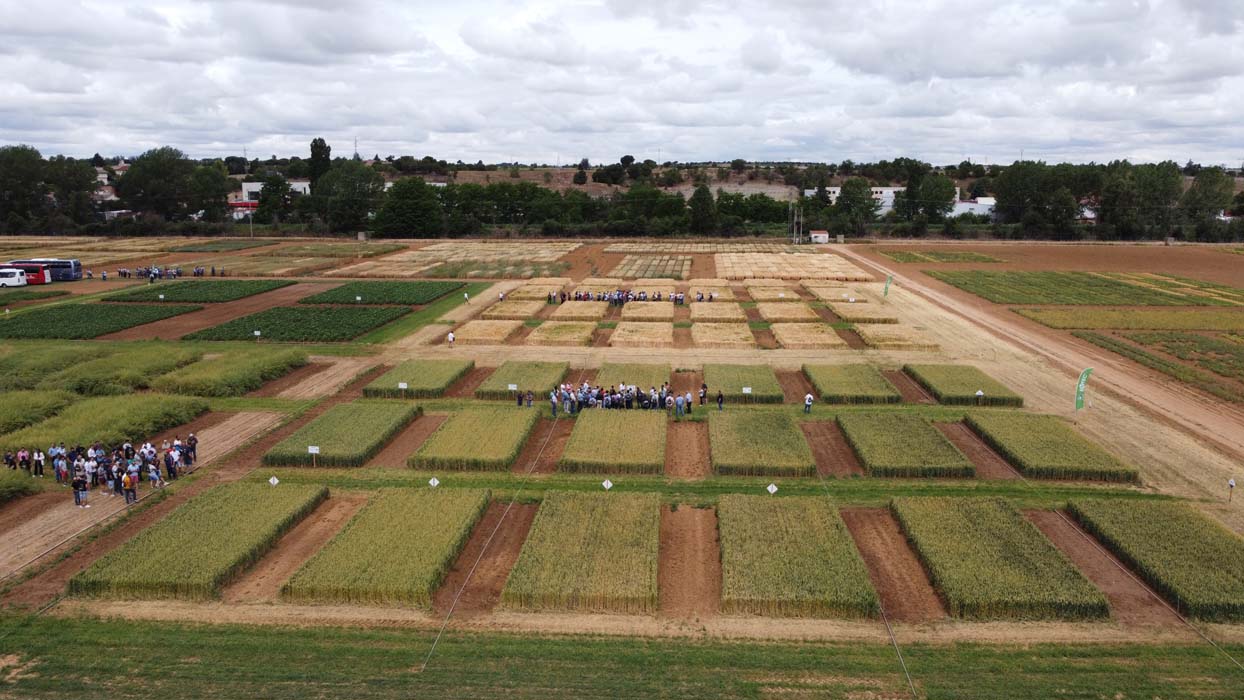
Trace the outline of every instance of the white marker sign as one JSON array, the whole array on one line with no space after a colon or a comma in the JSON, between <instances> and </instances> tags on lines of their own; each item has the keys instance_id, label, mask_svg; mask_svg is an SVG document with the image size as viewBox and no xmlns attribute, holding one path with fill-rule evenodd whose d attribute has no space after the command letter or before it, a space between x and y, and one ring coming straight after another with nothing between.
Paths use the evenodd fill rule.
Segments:
<instances>
[{"instance_id":1,"label":"white marker sign","mask_svg":"<svg viewBox=\"0 0 1244 700\"><path fill-rule=\"evenodd\" d=\"M610 480L606 479L606 480L602 482L602 486L606 491L610 490L613 486L613 484Z\"/></svg>"},{"instance_id":2,"label":"white marker sign","mask_svg":"<svg viewBox=\"0 0 1244 700\"><path fill-rule=\"evenodd\" d=\"M765 488L771 495L775 494L778 490L775 484L771 483Z\"/></svg>"},{"instance_id":3,"label":"white marker sign","mask_svg":"<svg viewBox=\"0 0 1244 700\"><path fill-rule=\"evenodd\" d=\"M742 387L742 393L745 394L752 394L752 387L748 386L744 386L746 387Z\"/></svg>"},{"instance_id":4,"label":"white marker sign","mask_svg":"<svg viewBox=\"0 0 1244 700\"><path fill-rule=\"evenodd\" d=\"M355 296L356 302L360 302L362 301L362 297L360 296Z\"/></svg>"},{"instance_id":5,"label":"white marker sign","mask_svg":"<svg viewBox=\"0 0 1244 700\"><path fill-rule=\"evenodd\" d=\"M267 481L271 484L270 485L274 487L280 483L277 477L273 476Z\"/></svg>"},{"instance_id":6,"label":"white marker sign","mask_svg":"<svg viewBox=\"0 0 1244 700\"><path fill-rule=\"evenodd\" d=\"M320 446L311 446L309 445L307 449L309 454L317 455L320 454Z\"/></svg>"},{"instance_id":7,"label":"white marker sign","mask_svg":"<svg viewBox=\"0 0 1244 700\"><path fill-rule=\"evenodd\" d=\"M254 336L258 338L259 337L261 336L261 331L257 330L253 331Z\"/></svg>"},{"instance_id":8,"label":"white marker sign","mask_svg":"<svg viewBox=\"0 0 1244 700\"><path fill-rule=\"evenodd\" d=\"M406 382L399 382L398 385L398 389L400 390L404 390L408 389L408 383Z\"/></svg>"},{"instance_id":9,"label":"white marker sign","mask_svg":"<svg viewBox=\"0 0 1244 700\"><path fill-rule=\"evenodd\" d=\"M428 483L431 488L435 488L439 485L439 481L436 477L432 477Z\"/></svg>"},{"instance_id":10,"label":"white marker sign","mask_svg":"<svg viewBox=\"0 0 1244 700\"><path fill-rule=\"evenodd\" d=\"M508 384L508 389L511 391L517 391L518 389L518 385L516 384Z\"/></svg>"},{"instance_id":11,"label":"white marker sign","mask_svg":"<svg viewBox=\"0 0 1244 700\"><path fill-rule=\"evenodd\" d=\"M159 298L162 302L165 298L165 295L163 294L158 294Z\"/></svg>"}]
</instances>

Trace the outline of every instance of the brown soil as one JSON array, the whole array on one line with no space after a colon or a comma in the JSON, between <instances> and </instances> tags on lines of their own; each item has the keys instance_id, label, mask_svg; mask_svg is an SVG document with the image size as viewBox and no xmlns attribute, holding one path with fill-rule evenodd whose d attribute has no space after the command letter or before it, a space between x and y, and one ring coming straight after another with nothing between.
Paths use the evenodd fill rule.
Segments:
<instances>
[{"instance_id":1,"label":"brown soil","mask_svg":"<svg viewBox=\"0 0 1244 700\"><path fill-rule=\"evenodd\" d=\"M690 307L686 304L674 306L674 315L673 320L675 323L680 322L687 322L691 320L690 315Z\"/></svg>"},{"instance_id":2,"label":"brown soil","mask_svg":"<svg viewBox=\"0 0 1244 700\"><path fill-rule=\"evenodd\" d=\"M227 603L273 601L279 597L282 585L345 526L366 503L366 495L352 494L345 496L332 496L287 532L257 564L222 591L222 599Z\"/></svg>"},{"instance_id":3,"label":"brown soil","mask_svg":"<svg viewBox=\"0 0 1244 700\"><path fill-rule=\"evenodd\" d=\"M719 606L721 587L721 565L716 513L711 509L702 509L683 505L674 510L667 504L661 510L658 571L659 608L661 616L681 618L698 618L716 614Z\"/></svg>"},{"instance_id":4,"label":"brown soil","mask_svg":"<svg viewBox=\"0 0 1244 700\"><path fill-rule=\"evenodd\" d=\"M205 437L214 441L222 437L220 431L205 432L231 418L232 414L220 412L210 412L200 416L189 423L172 428L147 438L155 447L160 448L162 441L167 440L171 443L177 438L184 440L192 433L196 434L201 443L197 451L200 462L205 461L209 462L220 456L219 445L210 445L205 441ZM226 442L231 442L226 435Z\"/></svg>"},{"instance_id":5,"label":"brown soil","mask_svg":"<svg viewBox=\"0 0 1244 700\"><path fill-rule=\"evenodd\" d=\"M710 279L717 278L715 262L715 256L712 254L692 254L692 264L688 279Z\"/></svg>"},{"instance_id":6,"label":"brown soil","mask_svg":"<svg viewBox=\"0 0 1244 700\"><path fill-rule=\"evenodd\" d=\"M924 404L933 404L937 401L917 382L901 370L882 370L883 375L899 392L904 402Z\"/></svg>"},{"instance_id":7,"label":"brown soil","mask_svg":"<svg viewBox=\"0 0 1244 700\"><path fill-rule=\"evenodd\" d=\"M747 302L752 301L752 297L745 287L734 285L731 288L736 302Z\"/></svg>"},{"instance_id":8,"label":"brown soil","mask_svg":"<svg viewBox=\"0 0 1244 700\"><path fill-rule=\"evenodd\" d=\"M574 426L574 421L562 418L553 421L543 413L512 467L514 473L527 473L546 474L555 472L560 458ZM533 404L533 408L524 410L532 410L541 411L547 408L547 402Z\"/></svg>"},{"instance_id":9,"label":"brown soil","mask_svg":"<svg viewBox=\"0 0 1244 700\"><path fill-rule=\"evenodd\" d=\"M497 369L493 367L485 367L477 366L447 389L445 396L449 398L473 398L475 390Z\"/></svg>"},{"instance_id":10,"label":"brown soil","mask_svg":"<svg viewBox=\"0 0 1244 700\"><path fill-rule=\"evenodd\" d=\"M324 371L330 367L329 363L309 362L309 363L281 377L267 383L258 389L249 393L248 396L268 398L275 397L297 385L309 380L312 376Z\"/></svg>"},{"instance_id":11,"label":"brown soil","mask_svg":"<svg viewBox=\"0 0 1244 700\"><path fill-rule=\"evenodd\" d=\"M684 349L694 347L694 345L691 334L691 329L687 327L674 327L673 332L674 348Z\"/></svg>"},{"instance_id":12,"label":"brown soil","mask_svg":"<svg viewBox=\"0 0 1244 700\"><path fill-rule=\"evenodd\" d=\"M599 320L604 321L619 321L621 318L622 307L615 305L608 306L605 315Z\"/></svg>"},{"instance_id":13,"label":"brown soil","mask_svg":"<svg viewBox=\"0 0 1244 700\"><path fill-rule=\"evenodd\" d=\"M100 337L101 340L129 340L163 338L176 339L191 333L213 327L234 319L278 306L290 305L302 298L338 286L319 283L300 283L230 302L204 305L202 310L126 329Z\"/></svg>"},{"instance_id":14,"label":"brown soil","mask_svg":"<svg viewBox=\"0 0 1244 700\"><path fill-rule=\"evenodd\" d=\"M535 330L535 326L522 325L513 333L505 339L504 344L509 345L525 345L527 337Z\"/></svg>"},{"instance_id":15,"label":"brown soil","mask_svg":"<svg viewBox=\"0 0 1244 700\"><path fill-rule=\"evenodd\" d=\"M609 243L599 244L583 245L570 253L561 257L561 261L569 262L570 266L567 270L559 275L576 280L581 280L590 277L598 277L607 276L625 258L624 254L603 252Z\"/></svg>"},{"instance_id":16,"label":"brown soil","mask_svg":"<svg viewBox=\"0 0 1244 700\"><path fill-rule=\"evenodd\" d=\"M456 616L476 616L490 612L500 600L502 590L510 572L518 557L538 509L538 504L492 502L474 528L468 540L433 598L433 610L440 615L448 615L451 609Z\"/></svg>"},{"instance_id":17,"label":"brown soil","mask_svg":"<svg viewBox=\"0 0 1244 700\"><path fill-rule=\"evenodd\" d=\"M807 394L811 394L815 397L817 393L811 383L802 371L780 370L775 370L776 375L783 390L785 401L789 403L793 403L802 405Z\"/></svg>"},{"instance_id":18,"label":"brown soil","mask_svg":"<svg viewBox=\"0 0 1244 700\"><path fill-rule=\"evenodd\" d=\"M598 377L599 369L589 369L585 368L578 371L576 375L575 384L576 386L580 386L585 382L592 386L596 386Z\"/></svg>"},{"instance_id":19,"label":"brown soil","mask_svg":"<svg viewBox=\"0 0 1244 700\"><path fill-rule=\"evenodd\" d=\"M1022 476L1000 455L992 448L974 431L962 422L945 423L938 422L934 424L957 448L965 454L975 467L977 478L988 479L1018 479Z\"/></svg>"},{"instance_id":20,"label":"brown soil","mask_svg":"<svg viewBox=\"0 0 1244 700\"><path fill-rule=\"evenodd\" d=\"M752 329L757 346L762 349L778 349L778 344L772 330L768 329Z\"/></svg>"},{"instance_id":21,"label":"brown soil","mask_svg":"<svg viewBox=\"0 0 1244 700\"><path fill-rule=\"evenodd\" d=\"M835 333L846 342L850 349L867 349L867 345L856 331L845 329L835 329Z\"/></svg>"},{"instance_id":22,"label":"brown soil","mask_svg":"<svg viewBox=\"0 0 1244 700\"><path fill-rule=\"evenodd\" d=\"M1044 533L1092 583L1107 596L1114 618L1124 625L1181 625L1180 619L1149 588L1126 572L1117 559L1084 532L1077 524L1053 511L1025 511L1026 517Z\"/></svg>"},{"instance_id":23,"label":"brown soil","mask_svg":"<svg viewBox=\"0 0 1244 700\"><path fill-rule=\"evenodd\" d=\"M700 389L704 382L704 376L702 371L674 371L671 376L671 390L677 393L684 394L690 390L694 400L698 403Z\"/></svg>"},{"instance_id":24,"label":"brown soil","mask_svg":"<svg viewBox=\"0 0 1244 700\"><path fill-rule=\"evenodd\" d=\"M591 341L591 347L609 347L609 341L613 331L612 328L598 328L594 332Z\"/></svg>"},{"instance_id":25,"label":"brown soil","mask_svg":"<svg viewBox=\"0 0 1244 700\"><path fill-rule=\"evenodd\" d=\"M407 468L407 458L415 452L431 434L449 417L445 415L430 415L426 414L417 418L406 428L386 444L365 466L370 467L397 468Z\"/></svg>"},{"instance_id":26,"label":"brown soil","mask_svg":"<svg viewBox=\"0 0 1244 700\"><path fill-rule=\"evenodd\" d=\"M864 560L874 587L877 591L886 614L891 621L906 622L924 622L946 617L947 613L930 582L927 575L890 511L883 508L853 508L840 510L841 514Z\"/></svg>"},{"instance_id":27,"label":"brown soil","mask_svg":"<svg viewBox=\"0 0 1244 700\"><path fill-rule=\"evenodd\" d=\"M743 308L748 322L763 322L764 320L757 307Z\"/></svg>"},{"instance_id":28,"label":"brown soil","mask_svg":"<svg viewBox=\"0 0 1244 700\"><path fill-rule=\"evenodd\" d=\"M708 424L704 422L677 421L669 423L666 438L665 475L673 478L698 479L709 477L712 472L709 447Z\"/></svg>"},{"instance_id":29,"label":"brown soil","mask_svg":"<svg viewBox=\"0 0 1244 700\"><path fill-rule=\"evenodd\" d=\"M818 475L840 477L864 475L866 473L854 451L850 446L836 421L802 421L800 425L813 454L816 463Z\"/></svg>"},{"instance_id":30,"label":"brown soil","mask_svg":"<svg viewBox=\"0 0 1244 700\"><path fill-rule=\"evenodd\" d=\"M841 323L842 319L826 306L822 306L818 307L814 307L814 309L821 318L828 323Z\"/></svg>"},{"instance_id":31,"label":"brown soil","mask_svg":"<svg viewBox=\"0 0 1244 700\"><path fill-rule=\"evenodd\" d=\"M275 397L285 399L316 399L334 396L363 372L368 371L373 378L390 367L375 367L377 359L369 357L340 357L323 362L328 366L322 371L311 375L279 392Z\"/></svg>"}]
</instances>

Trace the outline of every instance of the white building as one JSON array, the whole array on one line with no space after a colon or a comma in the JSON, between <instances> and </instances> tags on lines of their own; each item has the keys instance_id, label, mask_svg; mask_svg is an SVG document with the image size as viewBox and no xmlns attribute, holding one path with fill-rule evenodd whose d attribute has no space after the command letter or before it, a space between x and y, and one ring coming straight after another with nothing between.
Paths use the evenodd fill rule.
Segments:
<instances>
[{"instance_id":1,"label":"white building","mask_svg":"<svg viewBox=\"0 0 1244 700\"><path fill-rule=\"evenodd\" d=\"M993 216L996 205L996 198L992 197L979 197L974 200L958 201L957 199L949 216L956 217L965 214L984 215Z\"/></svg>"},{"instance_id":2,"label":"white building","mask_svg":"<svg viewBox=\"0 0 1244 700\"><path fill-rule=\"evenodd\" d=\"M242 200L255 202L259 201L264 182L242 182ZM304 195L310 195L310 180L288 180L287 182L292 192Z\"/></svg>"},{"instance_id":3,"label":"white building","mask_svg":"<svg viewBox=\"0 0 1244 700\"><path fill-rule=\"evenodd\" d=\"M872 186L871 190L873 199L879 202L880 208L878 212L879 216L884 215L893 209L896 197L907 189L903 187L884 187ZM830 204L835 204L842 187L825 187ZM817 189L804 189L804 197L816 197ZM959 200L960 191L956 186L954 197L956 204Z\"/></svg>"}]
</instances>

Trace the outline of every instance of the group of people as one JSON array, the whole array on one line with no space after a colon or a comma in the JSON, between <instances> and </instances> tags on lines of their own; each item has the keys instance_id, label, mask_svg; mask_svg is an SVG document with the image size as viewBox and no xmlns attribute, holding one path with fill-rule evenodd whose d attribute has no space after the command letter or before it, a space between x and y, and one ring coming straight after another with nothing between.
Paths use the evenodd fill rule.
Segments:
<instances>
[{"instance_id":1,"label":"group of people","mask_svg":"<svg viewBox=\"0 0 1244 700\"><path fill-rule=\"evenodd\" d=\"M72 489L75 503L79 508L89 508L90 490L102 488L108 496L124 496L126 504L137 502L137 489L145 475L152 489L161 488L169 481L177 479L179 471L192 467L197 458L198 438L191 432L184 442L178 435L171 441L163 440L159 449L149 441L136 446L129 441L111 449L98 442L86 448L80 445L68 449L63 442L50 446L47 451L21 449L4 453L4 464L11 470L23 469L33 478L44 478L46 469L50 467L57 483Z\"/></svg>"},{"instance_id":2,"label":"group of people","mask_svg":"<svg viewBox=\"0 0 1244 700\"><path fill-rule=\"evenodd\" d=\"M576 386L571 383L564 383L550 391L549 400L552 418L557 418L559 407L569 416L590 408L633 410L664 410L678 417L692 414L695 399L691 391L680 393L674 391L668 382L659 387L653 386L646 392L636 385L622 384L611 386L607 389L601 385L592 386L588 381ZM516 393L517 406L533 407L534 392L521 390ZM702 384L699 390L699 405L703 407L711 399L707 384ZM724 395L718 390L715 400L719 411L724 408Z\"/></svg>"},{"instance_id":3,"label":"group of people","mask_svg":"<svg viewBox=\"0 0 1244 700\"><path fill-rule=\"evenodd\" d=\"M621 306L629 302L638 301L642 302L651 301L668 301L676 305L682 305L686 303L686 293L665 293L658 291L651 294L643 290L623 290L619 289L611 292L603 291L592 292L588 291L576 291L572 293L563 292L550 292L547 297L548 304L565 303L569 301L587 301L608 302L612 306ZM707 294L697 291L694 296L695 301L702 302L716 300L716 292Z\"/></svg>"}]
</instances>

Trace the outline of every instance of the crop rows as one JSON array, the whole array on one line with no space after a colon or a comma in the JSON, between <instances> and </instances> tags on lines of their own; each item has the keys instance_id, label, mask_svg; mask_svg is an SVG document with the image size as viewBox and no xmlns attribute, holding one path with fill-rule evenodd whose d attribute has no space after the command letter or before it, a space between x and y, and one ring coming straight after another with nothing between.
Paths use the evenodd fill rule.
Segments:
<instances>
[{"instance_id":1,"label":"crop rows","mask_svg":"<svg viewBox=\"0 0 1244 700\"><path fill-rule=\"evenodd\" d=\"M364 281L350 283L298 300L303 304L351 304L374 305L419 305L428 303L462 287L462 283L450 281Z\"/></svg>"},{"instance_id":2,"label":"crop rows","mask_svg":"<svg viewBox=\"0 0 1244 700\"><path fill-rule=\"evenodd\" d=\"M1202 368L1224 377L1244 381L1244 345L1225 339L1190 333L1168 332L1156 332L1152 333L1130 333L1126 337L1145 346L1155 347L1180 359L1191 362Z\"/></svg>"},{"instance_id":3,"label":"crop rows","mask_svg":"<svg viewBox=\"0 0 1244 700\"><path fill-rule=\"evenodd\" d=\"M571 435L558 464L559 470L571 472L648 473L662 473L664 465L666 442L666 416L665 412L592 410L584 413L577 418Z\"/></svg>"},{"instance_id":4,"label":"crop rows","mask_svg":"<svg viewBox=\"0 0 1244 700\"><path fill-rule=\"evenodd\" d=\"M722 565L721 611L730 614L752 614L770 616L860 617L875 615L879 609L877 596L870 583L867 570L850 534L836 509L825 498L778 498L744 495L724 495L719 500L718 511Z\"/></svg>"},{"instance_id":5,"label":"crop rows","mask_svg":"<svg viewBox=\"0 0 1244 700\"><path fill-rule=\"evenodd\" d=\"M66 391L19 391L0 393L0 434L6 434L42 421L64 409L76 398ZM46 447L39 444L40 448Z\"/></svg>"},{"instance_id":6,"label":"crop rows","mask_svg":"<svg viewBox=\"0 0 1244 700\"><path fill-rule=\"evenodd\" d=\"M23 289L9 289L0 290L0 306L5 306L12 304L28 301L33 301L59 297L68 295L70 292L66 290L45 290Z\"/></svg>"},{"instance_id":7,"label":"crop rows","mask_svg":"<svg viewBox=\"0 0 1244 700\"><path fill-rule=\"evenodd\" d=\"M470 408L452 414L424 443L408 460L409 466L424 469L504 470L513 464L538 419L539 411L495 408Z\"/></svg>"},{"instance_id":8,"label":"crop rows","mask_svg":"<svg viewBox=\"0 0 1244 700\"><path fill-rule=\"evenodd\" d=\"M165 283L144 285L108 295L104 300L115 302L207 303L219 303L233 301L294 284L292 280L188 280Z\"/></svg>"},{"instance_id":9,"label":"crop rows","mask_svg":"<svg viewBox=\"0 0 1244 700\"><path fill-rule=\"evenodd\" d=\"M1225 383L1213 375L1154 354L1110 336L1084 331L1075 331L1072 335L1134 361L1146 367L1163 373L1184 383L1228 401L1239 402L1244 401L1244 393Z\"/></svg>"},{"instance_id":10,"label":"crop rows","mask_svg":"<svg viewBox=\"0 0 1244 700\"><path fill-rule=\"evenodd\" d=\"M704 382L708 385L710 393L715 395L719 390L724 396L725 400L731 403L783 403L784 393L771 367L767 365L740 365L706 364L704 368ZM743 387L750 387L750 393L743 393Z\"/></svg>"},{"instance_id":11,"label":"crop rows","mask_svg":"<svg viewBox=\"0 0 1244 700\"><path fill-rule=\"evenodd\" d=\"M1183 296L1152 286L1143 286L1109 276L1087 272L1015 271L925 271L930 276L996 303L1009 304L1100 305L1166 306L1177 305L1225 305L1229 303L1202 296Z\"/></svg>"},{"instance_id":12,"label":"crop rows","mask_svg":"<svg viewBox=\"0 0 1244 700\"><path fill-rule=\"evenodd\" d=\"M401 250L406 247L402 244L394 243L354 242L314 242L278 248L266 253L273 256L284 257L360 258L373 257Z\"/></svg>"},{"instance_id":13,"label":"crop rows","mask_svg":"<svg viewBox=\"0 0 1244 700\"><path fill-rule=\"evenodd\" d=\"M0 322L0 337L9 338L87 339L162 320L182 314L200 310L200 306L162 304L144 305L113 305L89 303L80 303L38 308L12 316Z\"/></svg>"},{"instance_id":14,"label":"crop rows","mask_svg":"<svg viewBox=\"0 0 1244 700\"><path fill-rule=\"evenodd\" d=\"M1002 261L991 256L971 251L919 251L883 250L879 253L896 262L903 263L997 263Z\"/></svg>"},{"instance_id":15,"label":"crop rows","mask_svg":"<svg viewBox=\"0 0 1244 700\"><path fill-rule=\"evenodd\" d=\"M97 441L109 445L117 445L127 440L137 440L154 435L164 430L187 423L208 410L208 405L203 399L157 394L130 395L88 398L69 405L51 418L0 437L0 451L47 446L61 441L68 445L89 445Z\"/></svg>"},{"instance_id":16,"label":"crop rows","mask_svg":"<svg viewBox=\"0 0 1244 700\"><path fill-rule=\"evenodd\" d=\"M711 461L716 473L726 475L799 476L811 475L815 469L815 460L801 430L790 414L768 411L711 412L709 418Z\"/></svg>"},{"instance_id":17,"label":"crop rows","mask_svg":"<svg viewBox=\"0 0 1244 700\"><path fill-rule=\"evenodd\" d=\"M47 376L78 363L99 358L112 352L111 347L95 345L60 344L41 348L36 352L13 352L0 358L0 390L32 389Z\"/></svg>"},{"instance_id":18,"label":"crop rows","mask_svg":"<svg viewBox=\"0 0 1244 700\"><path fill-rule=\"evenodd\" d=\"M881 404L900 403L902 399L901 395L876 367L865 364L839 364L837 365L803 365L802 370L814 387L821 400L831 403L844 404Z\"/></svg>"},{"instance_id":19,"label":"crop rows","mask_svg":"<svg viewBox=\"0 0 1244 700\"><path fill-rule=\"evenodd\" d=\"M403 402L374 401L362 400L333 407L280 442L265 454L262 461L266 465L296 466L349 467L362 466L383 447L385 443L402 430L422 412L422 408ZM309 453L308 446L318 447L320 451L316 456Z\"/></svg>"},{"instance_id":20,"label":"crop rows","mask_svg":"<svg viewBox=\"0 0 1244 700\"><path fill-rule=\"evenodd\" d=\"M1133 482L1138 480L1138 470L1127 466L1097 446L1089 442L1065 423L1054 416L1013 413L990 412L969 414L964 421L981 435L986 442L1030 478L1059 479L1077 479Z\"/></svg>"},{"instance_id":21,"label":"crop rows","mask_svg":"<svg viewBox=\"0 0 1244 700\"><path fill-rule=\"evenodd\" d=\"M152 345L140 344L122 349L99 358L78 363L44 377L38 386L43 389L72 391L87 395L108 395L127 394L133 391L149 388L158 376L194 362L203 354L199 351L173 345Z\"/></svg>"},{"instance_id":22,"label":"crop rows","mask_svg":"<svg viewBox=\"0 0 1244 700\"><path fill-rule=\"evenodd\" d=\"M442 396L451 385L474 368L474 360L409 360L398 365L363 388L363 396L378 398L426 398ZM401 388L399 384L406 384L406 388Z\"/></svg>"},{"instance_id":23,"label":"crop rows","mask_svg":"<svg viewBox=\"0 0 1244 700\"><path fill-rule=\"evenodd\" d=\"M532 391L538 398L547 399L548 394L563 380L568 369L568 363L552 362L538 362L506 361L475 390L475 397L480 399L509 400L513 398L515 392L507 387L512 384L517 386L517 391L523 392Z\"/></svg>"},{"instance_id":24,"label":"crop rows","mask_svg":"<svg viewBox=\"0 0 1244 700\"><path fill-rule=\"evenodd\" d=\"M283 376L307 363L307 354L300 350L263 350L229 352L217 357L199 361L158 377L150 382L152 388L161 392L215 397L240 396L261 387L267 382Z\"/></svg>"},{"instance_id":25,"label":"crop rows","mask_svg":"<svg viewBox=\"0 0 1244 700\"><path fill-rule=\"evenodd\" d=\"M410 309L403 307L368 307L356 308L311 306L307 307L275 307L185 336L186 340L236 340L309 341L322 342L347 341L407 314ZM261 332L260 338L254 335L255 330Z\"/></svg>"},{"instance_id":26,"label":"crop rows","mask_svg":"<svg viewBox=\"0 0 1244 700\"><path fill-rule=\"evenodd\" d=\"M838 416L838 422L846 438L871 476L880 477L974 477L975 467L962 452L943 435L926 417L906 413L847 413Z\"/></svg>"},{"instance_id":27,"label":"crop rows","mask_svg":"<svg viewBox=\"0 0 1244 700\"><path fill-rule=\"evenodd\" d=\"M975 367L966 365L909 365L904 366L903 370L924 387L942 404L959 405L1002 406L1023 406L1023 398ZM977 396L978 390L984 395Z\"/></svg>"},{"instance_id":28,"label":"crop rows","mask_svg":"<svg viewBox=\"0 0 1244 700\"><path fill-rule=\"evenodd\" d=\"M1198 309L1194 310L1150 309L1082 309L1048 308L1030 309L1016 308L1015 312L1049 327L1059 329L1174 330L1244 331L1244 314L1238 309Z\"/></svg>"}]
</instances>

